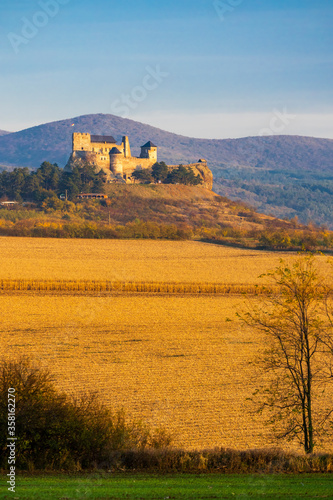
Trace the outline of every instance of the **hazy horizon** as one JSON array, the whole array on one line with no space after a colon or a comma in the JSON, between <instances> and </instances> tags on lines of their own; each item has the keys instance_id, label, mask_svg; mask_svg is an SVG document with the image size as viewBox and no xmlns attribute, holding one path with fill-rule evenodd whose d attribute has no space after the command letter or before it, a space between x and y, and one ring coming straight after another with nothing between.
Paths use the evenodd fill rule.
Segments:
<instances>
[{"instance_id":1,"label":"hazy horizon","mask_svg":"<svg viewBox=\"0 0 333 500\"><path fill-rule=\"evenodd\" d=\"M260 134L254 135L244 133L243 135L227 135L224 137L215 137L207 135L206 136L192 135L177 131L177 121L173 124L171 115L168 120L164 120L167 125L169 121L169 128L164 128L160 126L149 123L142 120L134 120L130 117L129 119L143 124L158 128L166 132L173 133L177 135L181 135L185 137L196 139L211 139L215 140L240 139L248 137L255 137L259 136ZM63 120L56 120L39 124L35 124L30 126L24 127L18 130L11 130L11 131L0 128L0 131L14 133L26 130L30 128L41 126L50 123L79 118L81 116L88 116L86 115L80 115L76 117L72 116L63 118ZM285 131L280 134L261 134L261 135L283 135L298 136L318 138L325 139L333 139L333 137L325 137L319 134L317 135L313 135L305 133L300 133L296 132L294 133L289 130L289 134ZM333 116L329 115L326 120L331 123ZM261 118L260 116L256 116L258 124ZM239 119L239 115L235 115L234 118ZM108 113L95 113L98 114L110 114ZM321 120L320 115L316 119ZM234 124L235 129L238 124ZM271 117L267 116L268 120ZM289 127L295 129L295 125L294 127Z\"/></svg>"}]
</instances>

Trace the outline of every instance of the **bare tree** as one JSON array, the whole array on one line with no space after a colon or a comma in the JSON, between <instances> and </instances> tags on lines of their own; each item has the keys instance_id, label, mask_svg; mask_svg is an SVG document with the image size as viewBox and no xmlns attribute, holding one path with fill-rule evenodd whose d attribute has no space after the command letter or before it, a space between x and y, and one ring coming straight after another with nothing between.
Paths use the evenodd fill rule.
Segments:
<instances>
[{"instance_id":1,"label":"bare tree","mask_svg":"<svg viewBox=\"0 0 333 500\"><path fill-rule=\"evenodd\" d=\"M333 353L332 330L333 320L330 311L330 290L317 267L314 257L301 255L291 265L281 260L278 267L266 275L270 277L272 286L266 298L261 301L259 305L252 307L246 315L242 316L246 323L266 334L266 348L257 361L265 380L255 392L252 399L256 402L258 412L268 416L267 422L272 425L275 437L291 441L297 439L307 453L312 453L316 442L329 430L329 421L333 406L325 407L325 391L332 378L332 365Z\"/></svg>"}]
</instances>

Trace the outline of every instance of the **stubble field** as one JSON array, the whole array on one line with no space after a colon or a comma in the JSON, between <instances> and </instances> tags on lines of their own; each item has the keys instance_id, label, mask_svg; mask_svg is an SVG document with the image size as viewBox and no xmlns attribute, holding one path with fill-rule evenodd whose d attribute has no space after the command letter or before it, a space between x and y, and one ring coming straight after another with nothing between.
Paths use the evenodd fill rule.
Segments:
<instances>
[{"instance_id":1,"label":"stubble field","mask_svg":"<svg viewBox=\"0 0 333 500\"><path fill-rule=\"evenodd\" d=\"M246 401L255 387L256 377L251 362L264 344L263 338L241 323L235 314L244 310L246 298L239 295L230 295L102 294L53 294L4 292L0 295L2 319L0 329L2 354L7 360L26 354L51 371L58 387L75 395L96 390L106 404L115 409L124 407L130 416L143 419L156 427L164 427L175 433L175 445L193 449L220 446L239 448L263 447L270 444L267 432L259 418L248 415L249 405ZM282 255L242 250L191 242L53 240L0 238L1 265L0 279L71 279L203 282L230 283L259 283L258 275L277 265Z\"/></svg>"},{"instance_id":2,"label":"stubble field","mask_svg":"<svg viewBox=\"0 0 333 500\"><path fill-rule=\"evenodd\" d=\"M162 282L176 281L181 282L253 283L260 281L257 276L278 264L282 254L239 249L188 241L183 242L142 240L85 240L0 237L0 279L96 280Z\"/></svg>"}]
</instances>

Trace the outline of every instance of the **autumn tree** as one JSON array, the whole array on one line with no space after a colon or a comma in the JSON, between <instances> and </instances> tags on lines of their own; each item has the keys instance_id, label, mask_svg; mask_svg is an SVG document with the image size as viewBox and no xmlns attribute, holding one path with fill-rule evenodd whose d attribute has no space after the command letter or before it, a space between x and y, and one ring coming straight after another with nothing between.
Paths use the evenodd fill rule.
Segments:
<instances>
[{"instance_id":1,"label":"autumn tree","mask_svg":"<svg viewBox=\"0 0 333 500\"><path fill-rule=\"evenodd\" d=\"M132 177L142 183L146 184L150 184L153 180L152 173L151 169L144 169L140 170L137 170L133 172Z\"/></svg>"},{"instance_id":2,"label":"autumn tree","mask_svg":"<svg viewBox=\"0 0 333 500\"><path fill-rule=\"evenodd\" d=\"M159 182L164 183L168 175L169 171L168 166L164 163L166 162L158 162L160 163L155 163L152 168L152 175L155 181L155 182Z\"/></svg>"},{"instance_id":3,"label":"autumn tree","mask_svg":"<svg viewBox=\"0 0 333 500\"><path fill-rule=\"evenodd\" d=\"M333 403L327 405L326 390L330 389L329 383L333 381L332 376L333 343L330 298L330 290L317 267L314 257L301 255L291 265L281 260L279 266L267 275L271 280L271 286L267 298L262 300L258 306L252 307L243 318L248 324L264 333L266 337L265 342L266 348L257 361L262 374L266 376L252 398L256 403L258 411L267 417L267 423L271 424L276 438L292 441L296 440L303 446L306 453L312 453L315 446L329 429L329 421L332 414Z\"/></svg>"},{"instance_id":4,"label":"autumn tree","mask_svg":"<svg viewBox=\"0 0 333 500\"><path fill-rule=\"evenodd\" d=\"M202 184L203 181L199 174L195 175L192 168L183 166L184 165L180 165L175 169L171 170L167 176L165 182L168 183L173 184L196 185Z\"/></svg>"}]
</instances>

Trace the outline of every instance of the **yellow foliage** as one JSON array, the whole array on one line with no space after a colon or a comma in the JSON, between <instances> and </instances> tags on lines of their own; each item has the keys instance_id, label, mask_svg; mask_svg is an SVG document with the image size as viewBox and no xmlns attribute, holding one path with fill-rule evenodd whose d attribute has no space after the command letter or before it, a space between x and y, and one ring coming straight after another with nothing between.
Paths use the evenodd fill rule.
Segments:
<instances>
[{"instance_id":1,"label":"yellow foliage","mask_svg":"<svg viewBox=\"0 0 333 500\"><path fill-rule=\"evenodd\" d=\"M0 219L0 227L4 227L5 228L14 226L14 223L12 221L8 221L6 220Z\"/></svg>"}]
</instances>

